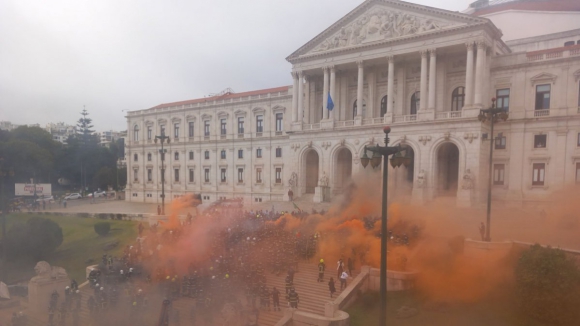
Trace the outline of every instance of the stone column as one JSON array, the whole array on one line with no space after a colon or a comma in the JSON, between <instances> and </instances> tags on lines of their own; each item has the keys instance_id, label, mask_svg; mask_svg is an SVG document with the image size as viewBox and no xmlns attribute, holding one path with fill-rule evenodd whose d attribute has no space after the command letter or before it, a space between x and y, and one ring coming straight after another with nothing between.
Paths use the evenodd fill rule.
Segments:
<instances>
[{"instance_id":1,"label":"stone column","mask_svg":"<svg viewBox=\"0 0 580 326\"><path fill-rule=\"evenodd\" d=\"M303 72L299 70L298 75L298 100L296 117L297 117L295 121L298 122L303 122L304 99L304 89Z\"/></svg>"},{"instance_id":2,"label":"stone column","mask_svg":"<svg viewBox=\"0 0 580 326\"><path fill-rule=\"evenodd\" d=\"M466 43L467 50L466 69L465 94L464 107L471 107L473 104L473 47L473 43L469 42L470 43Z\"/></svg>"},{"instance_id":3,"label":"stone column","mask_svg":"<svg viewBox=\"0 0 580 326\"><path fill-rule=\"evenodd\" d=\"M430 51L429 49L430 57L430 61L429 70L430 68L429 77L429 88L428 105L428 109L431 110L435 110L436 87L436 49L431 49Z\"/></svg>"},{"instance_id":4,"label":"stone column","mask_svg":"<svg viewBox=\"0 0 580 326\"><path fill-rule=\"evenodd\" d=\"M357 63L358 67L358 71L357 92L357 107L356 118L362 119L363 102L363 98L364 78L364 62L362 61L358 61Z\"/></svg>"},{"instance_id":5,"label":"stone column","mask_svg":"<svg viewBox=\"0 0 580 326\"><path fill-rule=\"evenodd\" d=\"M323 110L323 120L327 120L329 117L328 111L326 108L327 100L329 89L329 68L324 66L323 70L324 74L323 85L322 104Z\"/></svg>"},{"instance_id":6,"label":"stone column","mask_svg":"<svg viewBox=\"0 0 580 326\"><path fill-rule=\"evenodd\" d=\"M426 110L427 108L428 91L427 88L427 77L428 69L427 64L428 66L427 55L428 51L427 50L423 50L419 53L421 53L421 62L420 97L420 110Z\"/></svg>"},{"instance_id":7,"label":"stone column","mask_svg":"<svg viewBox=\"0 0 580 326\"><path fill-rule=\"evenodd\" d=\"M335 68L334 66L330 66L330 81L329 90L333 103L336 103L336 73ZM334 108L332 111L328 111L326 107L327 102L325 102L325 109L328 115L330 120L334 120ZM336 106L335 109L337 109Z\"/></svg>"},{"instance_id":8,"label":"stone column","mask_svg":"<svg viewBox=\"0 0 580 326\"><path fill-rule=\"evenodd\" d=\"M304 111L304 122L309 124L313 122L311 122L310 112L311 108L310 98L311 86L310 88L311 83L310 78L306 75L304 75L305 84L305 88Z\"/></svg>"},{"instance_id":9,"label":"stone column","mask_svg":"<svg viewBox=\"0 0 580 326\"><path fill-rule=\"evenodd\" d=\"M387 113L393 113L394 91L394 57L389 55L388 60L388 64L387 97Z\"/></svg>"},{"instance_id":10,"label":"stone column","mask_svg":"<svg viewBox=\"0 0 580 326\"><path fill-rule=\"evenodd\" d=\"M474 97L474 105L481 107L483 104L482 97L483 93L484 71L486 55L486 45L484 41L478 41L477 44L476 72L475 76Z\"/></svg>"},{"instance_id":11,"label":"stone column","mask_svg":"<svg viewBox=\"0 0 580 326\"><path fill-rule=\"evenodd\" d=\"M296 72L292 72L293 83L293 87L292 108L292 122L293 122L297 121L297 117L298 97L298 75Z\"/></svg>"}]
</instances>

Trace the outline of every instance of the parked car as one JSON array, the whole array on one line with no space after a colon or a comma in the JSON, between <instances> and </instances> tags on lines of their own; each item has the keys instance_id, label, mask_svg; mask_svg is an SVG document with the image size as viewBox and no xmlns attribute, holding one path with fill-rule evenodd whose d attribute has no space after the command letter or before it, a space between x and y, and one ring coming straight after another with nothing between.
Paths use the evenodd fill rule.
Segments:
<instances>
[{"instance_id":1,"label":"parked car","mask_svg":"<svg viewBox=\"0 0 580 326\"><path fill-rule=\"evenodd\" d=\"M36 202L40 202L39 203L43 202L54 203L54 199L53 196L49 196L48 195L44 196L39 197L41 198L36 199Z\"/></svg>"},{"instance_id":2,"label":"parked car","mask_svg":"<svg viewBox=\"0 0 580 326\"><path fill-rule=\"evenodd\" d=\"M75 199L79 199L82 198L82 195L78 193L72 193L64 197L64 199L69 200Z\"/></svg>"},{"instance_id":3,"label":"parked car","mask_svg":"<svg viewBox=\"0 0 580 326\"><path fill-rule=\"evenodd\" d=\"M95 198L104 197L106 197L106 193L105 191L101 191L101 192L98 191L94 193L95 194ZM90 198L92 198L93 197L93 193L90 193L86 196Z\"/></svg>"}]
</instances>

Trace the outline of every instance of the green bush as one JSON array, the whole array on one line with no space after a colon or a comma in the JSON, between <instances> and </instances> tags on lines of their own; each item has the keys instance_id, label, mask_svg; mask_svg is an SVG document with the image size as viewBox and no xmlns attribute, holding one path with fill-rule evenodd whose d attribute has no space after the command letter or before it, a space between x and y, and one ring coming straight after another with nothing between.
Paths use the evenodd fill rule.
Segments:
<instances>
[{"instance_id":1,"label":"green bush","mask_svg":"<svg viewBox=\"0 0 580 326\"><path fill-rule=\"evenodd\" d=\"M104 213L100 213L97 215L99 219L107 219L109 215L110 214Z\"/></svg>"},{"instance_id":2,"label":"green bush","mask_svg":"<svg viewBox=\"0 0 580 326\"><path fill-rule=\"evenodd\" d=\"M90 214L88 213L78 213L78 217L89 218L90 216Z\"/></svg>"},{"instance_id":3,"label":"green bush","mask_svg":"<svg viewBox=\"0 0 580 326\"><path fill-rule=\"evenodd\" d=\"M122 220L123 219L123 215L121 214L116 214L116 219L118 220Z\"/></svg>"},{"instance_id":4,"label":"green bush","mask_svg":"<svg viewBox=\"0 0 580 326\"><path fill-rule=\"evenodd\" d=\"M106 222L98 222L94 224L94 229L97 234L101 236L105 236L109 233L110 229L110 223Z\"/></svg>"},{"instance_id":5,"label":"green bush","mask_svg":"<svg viewBox=\"0 0 580 326\"><path fill-rule=\"evenodd\" d=\"M32 217L25 222L21 222L14 224L6 235L5 245L7 257L11 260L15 260L18 258L31 258L35 260L40 260L45 258L59 247L63 241L63 235L61 227L53 221L45 218L36 217Z\"/></svg>"},{"instance_id":6,"label":"green bush","mask_svg":"<svg viewBox=\"0 0 580 326\"><path fill-rule=\"evenodd\" d=\"M570 325L580 317L578 306L580 302L580 271L573 261L567 257L565 252L559 249L545 248L537 244L521 253L515 272L518 303L523 312L533 317L554 325Z\"/></svg>"}]
</instances>

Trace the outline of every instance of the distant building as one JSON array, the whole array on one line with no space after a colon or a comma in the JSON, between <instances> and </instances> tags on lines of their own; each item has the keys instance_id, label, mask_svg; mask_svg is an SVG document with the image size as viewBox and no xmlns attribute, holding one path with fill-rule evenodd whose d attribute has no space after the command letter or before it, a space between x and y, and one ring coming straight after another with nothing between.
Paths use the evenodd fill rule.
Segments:
<instances>
[{"instance_id":1,"label":"distant building","mask_svg":"<svg viewBox=\"0 0 580 326\"><path fill-rule=\"evenodd\" d=\"M109 147L111 142L115 141L120 138L121 132L110 130L109 131L105 131L101 132L98 133L99 137L99 145L105 147Z\"/></svg>"},{"instance_id":2,"label":"distant building","mask_svg":"<svg viewBox=\"0 0 580 326\"><path fill-rule=\"evenodd\" d=\"M126 201L157 203L161 201L162 173L166 198L172 199L188 193L201 194L205 202L241 197L247 202L277 201L285 199L290 188L297 199L317 202L346 192L354 174L380 179L381 169L363 168L360 159L366 146L383 144L383 126L391 125L390 145L405 145L410 164L391 171L389 177L390 196L410 196L414 204L428 202L438 197L452 197L458 206L478 206L486 202L489 177L492 183L494 198L510 204L535 204L552 192L580 181L580 1L561 0L477 1L464 14L396 0L367 0L323 31L312 31L316 36L285 59L292 64L292 84L288 86L167 103L127 113L129 136L126 143L127 175ZM489 123L479 121L480 110L492 106L492 98L496 98L495 105L509 113L509 119L496 125L492 136ZM163 134L171 138L164 146L164 170L155 136ZM490 172L489 153L492 145L495 152Z\"/></svg>"},{"instance_id":3,"label":"distant building","mask_svg":"<svg viewBox=\"0 0 580 326\"><path fill-rule=\"evenodd\" d=\"M18 127L19 125L12 124L10 121L0 121L0 130L10 131Z\"/></svg>"},{"instance_id":4,"label":"distant building","mask_svg":"<svg viewBox=\"0 0 580 326\"><path fill-rule=\"evenodd\" d=\"M54 140L66 144L68 137L76 133L76 126L72 125L65 124L64 122L60 122L56 123L48 123L44 129L51 134Z\"/></svg>"}]
</instances>

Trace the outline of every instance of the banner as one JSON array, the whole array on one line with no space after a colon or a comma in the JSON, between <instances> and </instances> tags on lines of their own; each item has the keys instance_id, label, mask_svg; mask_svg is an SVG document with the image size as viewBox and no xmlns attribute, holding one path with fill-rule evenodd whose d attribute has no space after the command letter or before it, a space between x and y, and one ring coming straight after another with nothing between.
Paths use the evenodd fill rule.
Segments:
<instances>
[{"instance_id":1,"label":"banner","mask_svg":"<svg viewBox=\"0 0 580 326\"><path fill-rule=\"evenodd\" d=\"M15 183L15 196L34 196L35 192L35 184ZM36 184L36 195L39 196L45 195L46 196L51 196L51 184Z\"/></svg>"}]
</instances>

